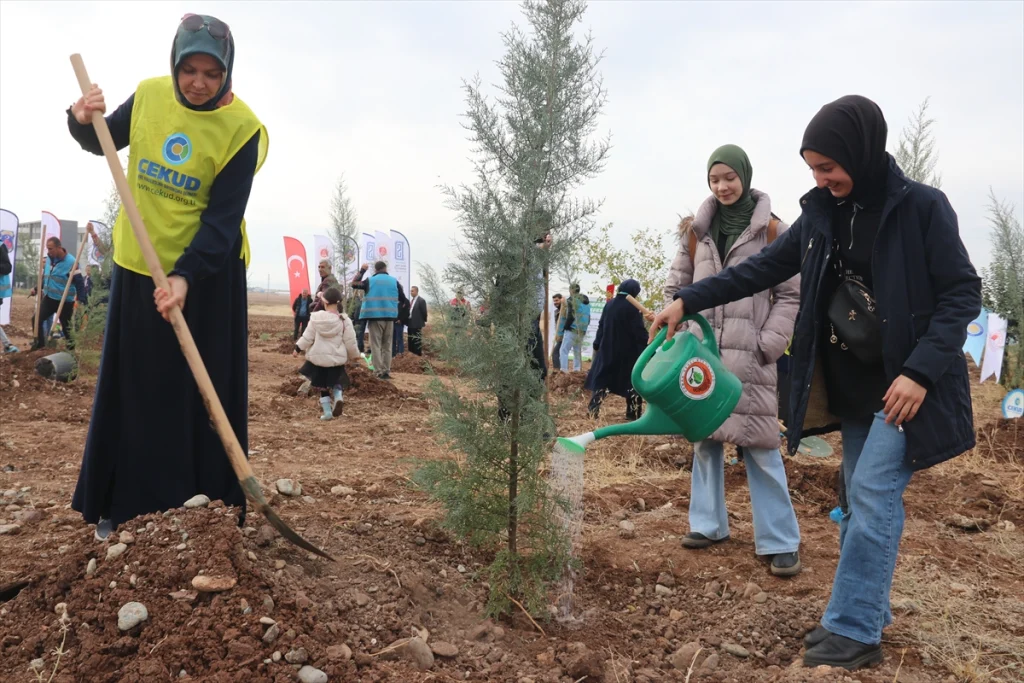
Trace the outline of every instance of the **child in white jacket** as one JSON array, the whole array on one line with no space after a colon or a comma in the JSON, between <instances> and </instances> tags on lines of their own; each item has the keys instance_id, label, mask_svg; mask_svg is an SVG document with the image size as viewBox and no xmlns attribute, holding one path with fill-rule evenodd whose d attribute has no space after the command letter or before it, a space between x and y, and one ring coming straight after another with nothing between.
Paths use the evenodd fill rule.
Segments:
<instances>
[{"instance_id":1,"label":"child in white jacket","mask_svg":"<svg viewBox=\"0 0 1024 683\"><path fill-rule=\"evenodd\" d=\"M308 326L296 345L293 355L297 357L300 351L306 353L306 361L299 372L310 380L311 386L320 389L320 402L323 411L320 420L330 420L343 414L343 391L350 383L344 366L348 359L359 357L353 323L347 315L338 312L342 297L341 292L333 286L324 292L322 298L325 309L312 313Z\"/></svg>"}]
</instances>

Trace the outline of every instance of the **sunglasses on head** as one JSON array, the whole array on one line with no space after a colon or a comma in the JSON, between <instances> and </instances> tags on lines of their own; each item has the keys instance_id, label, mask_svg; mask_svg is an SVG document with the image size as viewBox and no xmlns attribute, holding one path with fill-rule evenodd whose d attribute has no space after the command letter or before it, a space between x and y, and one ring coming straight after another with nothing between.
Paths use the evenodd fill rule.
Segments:
<instances>
[{"instance_id":1,"label":"sunglasses on head","mask_svg":"<svg viewBox=\"0 0 1024 683\"><path fill-rule=\"evenodd\" d=\"M207 21L203 16L195 14L185 14L181 21L181 25L185 30L195 33L206 27L211 37L220 40L226 40L230 34L230 30L228 25L218 19L214 19Z\"/></svg>"}]
</instances>

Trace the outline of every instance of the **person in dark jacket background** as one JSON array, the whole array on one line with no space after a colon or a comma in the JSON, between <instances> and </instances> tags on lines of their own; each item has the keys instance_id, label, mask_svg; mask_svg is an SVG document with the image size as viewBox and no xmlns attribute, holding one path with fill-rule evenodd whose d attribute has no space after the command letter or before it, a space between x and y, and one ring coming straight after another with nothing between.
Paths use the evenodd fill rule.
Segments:
<instances>
[{"instance_id":1,"label":"person in dark jacket background","mask_svg":"<svg viewBox=\"0 0 1024 683\"><path fill-rule=\"evenodd\" d=\"M419 296L419 290L417 286L410 287L410 309L408 325L408 338L409 348L412 353L416 355L422 355L422 331L428 320L428 309L426 300Z\"/></svg>"},{"instance_id":2,"label":"person in dark jacket background","mask_svg":"<svg viewBox=\"0 0 1024 683\"><path fill-rule=\"evenodd\" d=\"M626 398L627 404L626 419L633 420L638 419L642 412L642 400L633 388L631 380L632 368L647 345L647 334L641 313L625 299L626 295L639 296L641 289L639 282L628 278L619 285L617 295L606 306L602 314L593 344L595 355L584 385L593 395L587 412L597 419L601 404L609 392Z\"/></svg>"},{"instance_id":3,"label":"person in dark jacket background","mask_svg":"<svg viewBox=\"0 0 1024 683\"><path fill-rule=\"evenodd\" d=\"M914 472L959 455L976 445L967 364L962 351L967 327L981 309L981 282L960 239L956 214L940 190L909 180L885 151L887 127L879 106L862 96L847 96L824 106L806 128L800 154L813 173L817 187L801 198L802 216L762 253L678 292L673 303L657 316L649 337L668 326L671 338L685 313L725 305L801 274L801 309L792 345L789 447L795 453L809 405L815 401L815 369L821 366L829 411L840 420L843 440L843 475L848 503L840 529L840 556L829 604L819 626L805 637L804 664L838 666L853 670L882 660L881 629L890 623L889 594L904 522L903 493ZM837 326L848 331L856 316L837 322L826 313L841 285L850 279L873 294L872 308L859 317L877 316L880 332L876 338L839 338ZM857 358L874 353L881 360L871 363Z\"/></svg>"},{"instance_id":4,"label":"person in dark jacket background","mask_svg":"<svg viewBox=\"0 0 1024 683\"><path fill-rule=\"evenodd\" d=\"M313 304L313 299L308 289L303 289L300 295L293 301L292 308L294 315L294 322L293 341L297 341L300 335L302 335L309 323Z\"/></svg>"}]
</instances>

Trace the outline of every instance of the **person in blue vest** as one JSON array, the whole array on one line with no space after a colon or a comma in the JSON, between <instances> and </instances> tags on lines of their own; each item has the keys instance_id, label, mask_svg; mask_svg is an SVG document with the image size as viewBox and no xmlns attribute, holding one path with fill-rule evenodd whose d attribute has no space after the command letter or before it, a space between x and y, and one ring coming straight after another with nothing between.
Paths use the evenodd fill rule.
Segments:
<instances>
[{"instance_id":1,"label":"person in blue vest","mask_svg":"<svg viewBox=\"0 0 1024 683\"><path fill-rule=\"evenodd\" d=\"M4 298L10 298L13 292L12 285L12 275L13 267L10 260L8 247L4 241L0 240L0 306L2 306ZM9 341L1 325L0 327L0 347L3 353L14 353L20 350Z\"/></svg>"},{"instance_id":2,"label":"person in blue vest","mask_svg":"<svg viewBox=\"0 0 1024 683\"><path fill-rule=\"evenodd\" d=\"M570 371L569 360L569 352L574 353L574 368L576 372L582 371L582 346L585 335L590 323L591 310L589 297L580 293L580 284L573 284L570 288L571 293L567 303L561 307L559 314L556 342L560 347L560 366L566 372Z\"/></svg>"},{"instance_id":3,"label":"person in blue vest","mask_svg":"<svg viewBox=\"0 0 1024 683\"><path fill-rule=\"evenodd\" d=\"M68 278L72 276L76 259L64 249L59 238L51 237L46 241L47 255L44 268L42 300L40 307L40 320L47 320L57 312ZM73 283L68 290L67 299L61 311L59 320L69 349L75 348L71 322L75 297L77 293L76 287ZM36 350L45 347L45 328L40 324L37 336L31 348ZM34 287L29 294L37 295Z\"/></svg>"},{"instance_id":4,"label":"person in blue vest","mask_svg":"<svg viewBox=\"0 0 1024 683\"><path fill-rule=\"evenodd\" d=\"M374 265L374 274L364 283L363 278L368 266L363 264L352 283L353 288L366 291L360 311L360 321L366 321L369 332L373 367L378 377L387 380L391 379L390 370L392 358L392 347L395 321L398 317L400 301L405 299L401 286L396 279L387 273L387 264L383 261L377 261Z\"/></svg>"}]
</instances>

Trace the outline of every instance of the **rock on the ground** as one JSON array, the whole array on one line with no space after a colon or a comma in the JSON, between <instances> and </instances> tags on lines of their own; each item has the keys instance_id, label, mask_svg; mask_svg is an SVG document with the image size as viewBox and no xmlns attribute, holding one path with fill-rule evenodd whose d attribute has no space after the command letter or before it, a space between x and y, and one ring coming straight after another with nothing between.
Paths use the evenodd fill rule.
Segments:
<instances>
[{"instance_id":1,"label":"rock on the ground","mask_svg":"<svg viewBox=\"0 0 1024 683\"><path fill-rule=\"evenodd\" d=\"M340 645L329 646L326 651L328 659L331 661L349 661L352 657L352 652L350 647L344 643Z\"/></svg>"},{"instance_id":2,"label":"rock on the ground","mask_svg":"<svg viewBox=\"0 0 1024 683\"><path fill-rule=\"evenodd\" d=\"M192 585L197 591L205 593L214 593L229 590L237 584L237 579L233 577L198 575L192 579Z\"/></svg>"},{"instance_id":3,"label":"rock on the ground","mask_svg":"<svg viewBox=\"0 0 1024 683\"><path fill-rule=\"evenodd\" d=\"M633 680L633 663L631 659L627 657L618 657L605 660L603 670L603 681L606 683L618 683Z\"/></svg>"},{"instance_id":4,"label":"rock on the ground","mask_svg":"<svg viewBox=\"0 0 1024 683\"><path fill-rule=\"evenodd\" d=\"M262 638L263 642L267 644L271 644L279 637L280 633L280 626L275 623L270 626L264 634Z\"/></svg>"},{"instance_id":5,"label":"rock on the ground","mask_svg":"<svg viewBox=\"0 0 1024 683\"><path fill-rule=\"evenodd\" d=\"M747 658L750 654L747 649L737 644L728 642L722 644L721 649L726 652L734 656L741 658Z\"/></svg>"},{"instance_id":6,"label":"rock on the ground","mask_svg":"<svg viewBox=\"0 0 1024 683\"><path fill-rule=\"evenodd\" d=\"M655 594L658 596L665 597L670 596L674 593L672 589L658 583L655 587Z\"/></svg>"},{"instance_id":7,"label":"rock on the ground","mask_svg":"<svg viewBox=\"0 0 1024 683\"><path fill-rule=\"evenodd\" d=\"M93 575L97 569L97 561L95 558L91 558L87 564L86 571L86 575L89 576Z\"/></svg>"},{"instance_id":8,"label":"rock on the ground","mask_svg":"<svg viewBox=\"0 0 1024 683\"><path fill-rule=\"evenodd\" d=\"M296 497L301 495L302 489L301 484L291 479L283 478L277 480L275 484L277 491L286 496Z\"/></svg>"},{"instance_id":9,"label":"rock on the ground","mask_svg":"<svg viewBox=\"0 0 1024 683\"><path fill-rule=\"evenodd\" d=\"M106 560L110 560L115 559L121 556L127 549L127 545L123 543L118 543L107 548Z\"/></svg>"},{"instance_id":10,"label":"rock on the ground","mask_svg":"<svg viewBox=\"0 0 1024 683\"><path fill-rule=\"evenodd\" d=\"M602 661L600 655L587 648L585 644L578 642L569 645L569 652L563 663L565 670L573 680L581 679L598 681L602 675Z\"/></svg>"},{"instance_id":11,"label":"rock on the ground","mask_svg":"<svg viewBox=\"0 0 1024 683\"><path fill-rule=\"evenodd\" d=\"M0 535L11 535L16 534L20 532L22 527L18 524L5 524L0 526Z\"/></svg>"},{"instance_id":12,"label":"rock on the ground","mask_svg":"<svg viewBox=\"0 0 1024 683\"><path fill-rule=\"evenodd\" d=\"M352 488L346 486L338 485L331 488L331 494L333 495L342 496L355 495L356 491Z\"/></svg>"},{"instance_id":13,"label":"rock on the ground","mask_svg":"<svg viewBox=\"0 0 1024 683\"><path fill-rule=\"evenodd\" d=\"M677 669L684 671L688 670L691 665L694 661L694 657L701 649L700 643L694 641L686 643L668 658L669 662Z\"/></svg>"},{"instance_id":14,"label":"rock on the ground","mask_svg":"<svg viewBox=\"0 0 1024 683\"><path fill-rule=\"evenodd\" d=\"M358 607L363 607L367 605L371 602L370 596L360 591L356 591L353 596Z\"/></svg>"},{"instance_id":15,"label":"rock on the ground","mask_svg":"<svg viewBox=\"0 0 1024 683\"><path fill-rule=\"evenodd\" d=\"M658 577L656 583L665 586L669 588L674 588L676 584L675 577L669 572L661 572Z\"/></svg>"},{"instance_id":16,"label":"rock on the ground","mask_svg":"<svg viewBox=\"0 0 1024 683\"><path fill-rule=\"evenodd\" d=\"M119 609L118 616L118 628L122 631L129 631L141 623L148 619L148 610L142 603L136 602L128 602Z\"/></svg>"},{"instance_id":17,"label":"rock on the ground","mask_svg":"<svg viewBox=\"0 0 1024 683\"><path fill-rule=\"evenodd\" d=\"M417 668L424 671L432 669L434 665L434 655L429 646L421 638L415 637L409 640L401 649L404 656L414 663Z\"/></svg>"},{"instance_id":18,"label":"rock on the ground","mask_svg":"<svg viewBox=\"0 0 1024 683\"><path fill-rule=\"evenodd\" d=\"M288 663L295 664L303 664L308 661L308 654L305 648L300 647L292 650L285 654L285 659Z\"/></svg>"},{"instance_id":19,"label":"rock on the ground","mask_svg":"<svg viewBox=\"0 0 1024 683\"><path fill-rule=\"evenodd\" d=\"M40 510L33 508L19 511L14 513L13 517L16 523L28 525L39 522L44 518L44 513Z\"/></svg>"},{"instance_id":20,"label":"rock on the ground","mask_svg":"<svg viewBox=\"0 0 1024 683\"><path fill-rule=\"evenodd\" d=\"M630 520L623 520L619 522L619 535L623 538L630 539L635 537L635 526Z\"/></svg>"},{"instance_id":21,"label":"rock on the ground","mask_svg":"<svg viewBox=\"0 0 1024 683\"><path fill-rule=\"evenodd\" d=\"M762 592L763 592L761 588L755 583L751 583L747 583L742 594L743 598L752 598Z\"/></svg>"},{"instance_id":22,"label":"rock on the ground","mask_svg":"<svg viewBox=\"0 0 1024 683\"><path fill-rule=\"evenodd\" d=\"M711 671L715 670L718 666L720 661L720 657L717 653L713 653L705 659L700 668L705 671Z\"/></svg>"},{"instance_id":23,"label":"rock on the ground","mask_svg":"<svg viewBox=\"0 0 1024 683\"><path fill-rule=\"evenodd\" d=\"M450 658L458 656L459 652L458 648L453 644L443 641L436 641L430 645L431 651L437 656Z\"/></svg>"},{"instance_id":24,"label":"rock on the ground","mask_svg":"<svg viewBox=\"0 0 1024 683\"><path fill-rule=\"evenodd\" d=\"M301 683L327 683L328 679L327 674L322 671L311 666L306 665L301 668L298 673L298 677Z\"/></svg>"},{"instance_id":25,"label":"rock on the ground","mask_svg":"<svg viewBox=\"0 0 1024 683\"><path fill-rule=\"evenodd\" d=\"M199 494L193 497L183 503L183 507L190 509L207 507L210 502L210 498L203 494Z\"/></svg>"},{"instance_id":26,"label":"rock on the ground","mask_svg":"<svg viewBox=\"0 0 1024 683\"><path fill-rule=\"evenodd\" d=\"M126 545L129 545L135 542L135 537L131 532L127 531L122 531L119 535L119 542Z\"/></svg>"}]
</instances>

